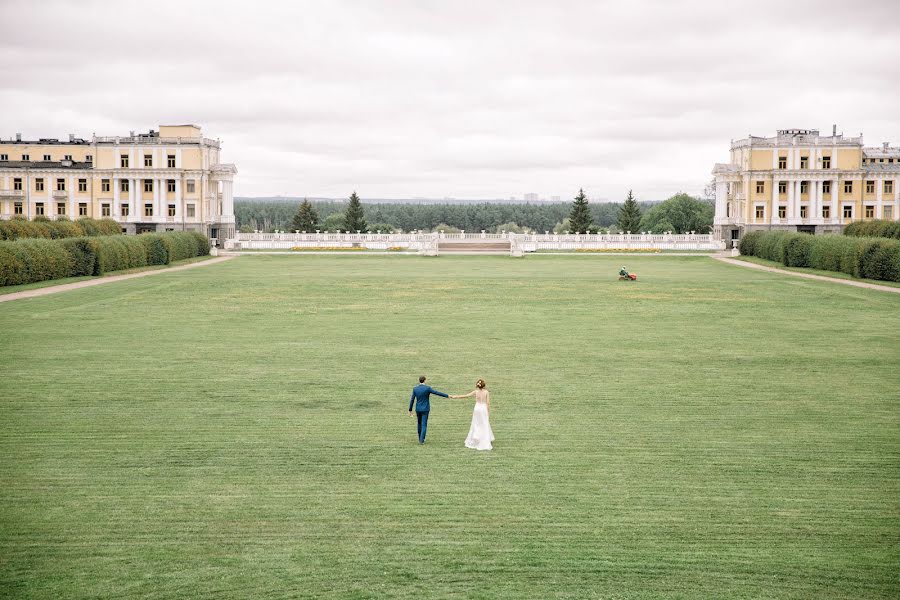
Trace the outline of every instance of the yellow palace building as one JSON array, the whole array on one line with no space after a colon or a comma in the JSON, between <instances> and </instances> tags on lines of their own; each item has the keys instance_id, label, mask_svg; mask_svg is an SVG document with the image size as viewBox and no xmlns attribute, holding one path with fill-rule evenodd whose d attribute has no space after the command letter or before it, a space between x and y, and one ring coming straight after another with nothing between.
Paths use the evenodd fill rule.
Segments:
<instances>
[{"instance_id":1,"label":"yellow palace building","mask_svg":"<svg viewBox=\"0 0 900 600\"><path fill-rule=\"evenodd\" d=\"M714 236L727 242L739 240L745 231L775 229L815 233L840 232L846 224L859 220L883 219L898 220L900 212L900 148L885 143L879 147L864 147L863 137L845 137L833 128L832 135L821 136L818 130L791 129L777 131L774 137L750 137L731 142L730 162L716 164L714 170L716 194Z\"/></svg>"},{"instance_id":2,"label":"yellow palace building","mask_svg":"<svg viewBox=\"0 0 900 600\"><path fill-rule=\"evenodd\" d=\"M157 131L120 137L93 137L89 141L70 134L68 140L43 138L36 141L22 140L21 135L9 140L0 139L0 218L68 217L112 218L119 222L126 233L177 230L196 230L215 238L226 239L234 236L232 184L236 169L234 165L220 162L221 142L202 136L201 128L195 125L161 125Z\"/></svg>"}]
</instances>

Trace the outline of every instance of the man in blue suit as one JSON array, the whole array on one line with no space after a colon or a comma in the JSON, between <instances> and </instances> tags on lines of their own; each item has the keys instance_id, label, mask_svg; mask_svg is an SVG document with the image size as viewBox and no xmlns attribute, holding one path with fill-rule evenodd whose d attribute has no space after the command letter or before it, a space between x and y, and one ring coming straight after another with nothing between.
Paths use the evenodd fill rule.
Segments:
<instances>
[{"instance_id":1,"label":"man in blue suit","mask_svg":"<svg viewBox=\"0 0 900 600\"><path fill-rule=\"evenodd\" d=\"M430 395L433 394L447 398L448 394L436 390L425 384L426 376L420 376L418 385L413 388L409 406L409 415L412 416L413 412L413 405L415 401L415 407L417 419L417 430L420 444L424 444L425 440L428 416L430 411Z\"/></svg>"}]
</instances>

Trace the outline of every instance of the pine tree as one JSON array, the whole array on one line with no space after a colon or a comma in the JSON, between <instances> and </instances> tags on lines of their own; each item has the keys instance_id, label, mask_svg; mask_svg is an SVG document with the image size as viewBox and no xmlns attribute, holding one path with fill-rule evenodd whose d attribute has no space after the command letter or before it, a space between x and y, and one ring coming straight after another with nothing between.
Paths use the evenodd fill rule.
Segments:
<instances>
[{"instance_id":1,"label":"pine tree","mask_svg":"<svg viewBox=\"0 0 900 600\"><path fill-rule=\"evenodd\" d=\"M629 190L628 196L619 211L617 222L618 231L627 232L638 233L640 229L641 213L639 206L634 198L631 190Z\"/></svg>"},{"instance_id":2,"label":"pine tree","mask_svg":"<svg viewBox=\"0 0 900 600\"><path fill-rule=\"evenodd\" d=\"M308 199L305 199L300 205L297 212L293 218L291 226L291 231L299 231L312 232L316 230L318 225L318 215Z\"/></svg>"},{"instance_id":3,"label":"pine tree","mask_svg":"<svg viewBox=\"0 0 900 600\"><path fill-rule=\"evenodd\" d=\"M588 233L592 226L592 218L587 200L582 189L580 189L578 194L574 199L569 217L571 232L578 233Z\"/></svg>"},{"instance_id":4,"label":"pine tree","mask_svg":"<svg viewBox=\"0 0 900 600\"><path fill-rule=\"evenodd\" d=\"M354 232L359 231L366 232L368 227L360 200L354 190L349 199L349 203L344 216L344 225L345 229Z\"/></svg>"}]
</instances>

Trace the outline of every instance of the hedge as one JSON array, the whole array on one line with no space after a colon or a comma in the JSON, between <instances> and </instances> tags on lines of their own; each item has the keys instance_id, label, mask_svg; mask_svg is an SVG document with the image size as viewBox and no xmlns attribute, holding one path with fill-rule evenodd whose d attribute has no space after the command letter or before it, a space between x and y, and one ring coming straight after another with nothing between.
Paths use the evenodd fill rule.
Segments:
<instances>
[{"instance_id":1,"label":"hedge","mask_svg":"<svg viewBox=\"0 0 900 600\"><path fill-rule=\"evenodd\" d=\"M136 236L113 235L57 239L21 239L14 241L0 241L0 286L15 285L82 275L101 275L107 272L166 263L209 254L209 242L205 236L196 232L168 232L160 234L144 234Z\"/></svg>"},{"instance_id":2,"label":"hedge","mask_svg":"<svg viewBox=\"0 0 900 600\"><path fill-rule=\"evenodd\" d=\"M813 235L801 233L752 231L744 235L739 246L741 254L780 262L786 266L803 267L842 272L856 277L900 282L900 240L880 238L833 235Z\"/></svg>"},{"instance_id":3,"label":"hedge","mask_svg":"<svg viewBox=\"0 0 900 600\"><path fill-rule=\"evenodd\" d=\"M884 220L872 220L868 221L857 221L849 224L845 227L843 232L845 235L859 237L879 237L895 239L900 239L900 221Z\"/></svg>"},{"instance_id":4,"label":"hedge","mask_svg":"<svg viewBox=\"0 0 900 600\"><path fill-rule=\"evenodd\" d=\"M32 221L20 218L16 218L6 221L0 221L0 240L13 240L31 238L58 239L89 236L104 236L121 234L121 225L113 219L100 219L82 218L74 222L64 218L54 221L41 217L39 217Z\"/></svg>"}]
</instances>

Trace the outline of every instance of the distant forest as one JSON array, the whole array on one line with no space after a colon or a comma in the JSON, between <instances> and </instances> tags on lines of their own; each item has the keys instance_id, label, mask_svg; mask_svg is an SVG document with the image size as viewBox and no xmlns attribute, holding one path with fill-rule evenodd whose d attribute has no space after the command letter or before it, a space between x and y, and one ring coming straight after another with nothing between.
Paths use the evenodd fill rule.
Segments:
<instances>
[{"instance_id":1,"label":"distant forest","mask_svg":"<svg viewBox=\"0 0 900 600\"><path fill-rule=\"evenodd\" d=\"M369 203L363 202L365 217L371 229L431 230L440 225L467 231L493 231L511 224L539 232L552 231L563 223L572 209L572 202L544 203L498 203L490 202L468 203ZM237 227L244 232L281 230L290 232L292 221L298 210L301 199L250 199L236 198L234 206ZM311 200L323 229L334 230L338 228L347 202ZM608 228L616 223L621 203L590 203L590 209L595 227ZM644 211L655 203L643 201L640 205Z\"/></svg>"}]
</instances>

